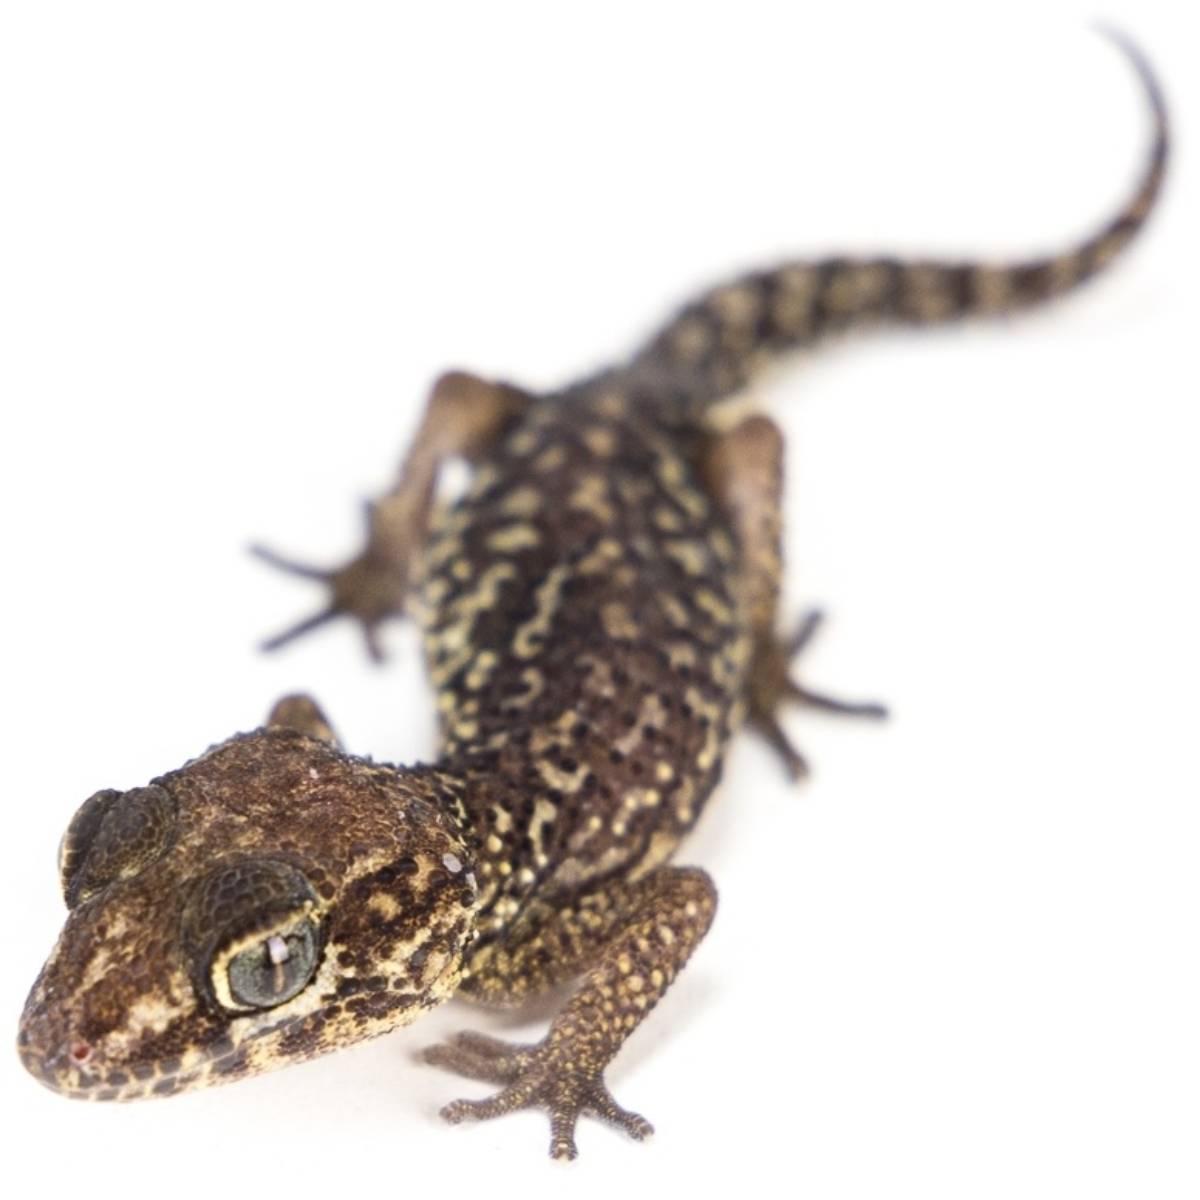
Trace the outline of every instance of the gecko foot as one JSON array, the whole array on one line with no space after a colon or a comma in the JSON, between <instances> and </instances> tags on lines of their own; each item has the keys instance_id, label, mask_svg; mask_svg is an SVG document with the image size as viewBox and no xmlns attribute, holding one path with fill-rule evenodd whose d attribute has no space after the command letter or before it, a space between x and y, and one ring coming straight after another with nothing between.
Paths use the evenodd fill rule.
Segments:
<instances>
[{"instance_id":1,"label":"gecko foot","mask_svg":"<svg viewBox=\"0 0 1200 1200\"><path fill-rule=\"evenodd\" d=\"M789 638L764 640L756 648L749 678L749 719L781 756L792 778L799 779L808 774L808 764L781 726L777 714L785 702L793 701L828 712L879 719L887 716L886 706L873 702L848 702L809 689L796 682L791 675L791 663L811 642L824 617L820 610L813 610L804 617L796 631Z\"/></svg>"},{"instance_id":2,"label":"gecko foot","mask_svg":"<svg viewBox=\"0 0 1200 1200\"><path fill-rule=\"evenodd\" d=\"M617 1105L604 1082L601 1072L567 1060L564 1044L547 1041L533 1045L513 1045L484 1035L465 1032L423 1051L424 1060L470 1077L502 1085L502 1090L485 1100L457 1100L443 1107L440 1115L453 1125L468 1120L487 1120L522 1108L543 1107L551 1119L550 1157L569 1161L578 1155L574 1135L577 1118L585 1112L624 1130L636 1140L642 1140L654 1132L648 1120Z\"/></svg>"},{"instance_id":3,"label":"gecko foot","mask_svg":"<svg viewBox=\"0 0 1200 1200\"><path fill-rule=\"evenodd\" d=\"M324 583L329 590L329 602L324 608L263 642L262 650L273 651L340 616L350 616L360 624L369 656L376 662L383 662L384 656L377 633L384 620L402 613L409 580L406 566L398 564L395 557L379 553L373 548L374 537L369 537L368 544L363 552L340 568L328 570L291 560L262 545L250 546L250 553L283 572ZM372 507L368 506L367 518L369 531L374 524Z\"/></svg>"}]
</instances>

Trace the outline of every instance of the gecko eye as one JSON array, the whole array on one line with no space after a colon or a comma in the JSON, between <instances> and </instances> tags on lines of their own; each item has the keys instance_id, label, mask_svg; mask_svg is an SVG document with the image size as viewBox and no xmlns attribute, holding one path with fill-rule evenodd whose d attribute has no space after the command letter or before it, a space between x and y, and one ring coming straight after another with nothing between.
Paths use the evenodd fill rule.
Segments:
<instances>
[{"instance_id":1,"label":"gecko eye","mask_svg":"<svg viewBox=\"0 0 1200 1200\"><path fill-rule=\"evenodd\" d=\"M221 1009L236 1013L279 1006L299 994L316 974L323 945L324 922L319 897L305 873L294 864L273 858L227 860L189 885L182 921L183 946L193 961L197 983Z\"/></svg>"},{"instance_id":2,"label":"gecko eye","mask_svg":"<svg viewBox=\"0 0 1200 1200\"><path fill-rule=\"evenodd\" d=\"M283 1003L298 994L307 984L314 973L318 958L318 935L311 921L303 918L298 924L265 935L259 934L234 944L214 961L213 988L220 1000L226 993L235 1006L242 1008L269 1008ZM224 981L217 978L218 972L224 972Z\"/></svg>"}]
</instances>

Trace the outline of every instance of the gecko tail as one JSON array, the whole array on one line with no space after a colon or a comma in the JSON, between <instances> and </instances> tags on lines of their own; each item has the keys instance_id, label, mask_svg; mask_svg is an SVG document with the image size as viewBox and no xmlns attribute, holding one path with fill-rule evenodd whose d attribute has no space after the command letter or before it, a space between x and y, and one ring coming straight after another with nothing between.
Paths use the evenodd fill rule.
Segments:
<instances>
[{"instance_id":1,"label":"gecko tail","mask_svg":"<svg viewBox=\"0 0 1200 1200\"><path fill-rule=\"evenodd\" d=\"M1103 270L1134 239L1155 206L1165 173L1170 143L1168 113L1160 84L1146 57L1125 35L1104 25L1095 27L1121 49L1141 79L1154 123L1153 143L1140 180L1126 204L1094 234L1061 253L1006 262L895 259L887 257L841 257L795 262L748 274L710 290L678 313L631 362L631 372L650 383L665 386L689 407L701 411L747 386L758 370L782 354L808 347L833 334L884 325L938 325L970 317L1016 313L1069 293Z\"/></svg>"}]
</instances>

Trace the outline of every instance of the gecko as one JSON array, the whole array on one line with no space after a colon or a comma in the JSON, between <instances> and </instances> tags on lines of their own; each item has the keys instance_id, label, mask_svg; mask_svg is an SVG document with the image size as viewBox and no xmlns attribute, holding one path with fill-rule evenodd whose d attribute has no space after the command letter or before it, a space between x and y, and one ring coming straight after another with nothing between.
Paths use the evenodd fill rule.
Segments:
<instances>
[{"instance_id":1,"label":"gecko","mask_svg":"<svg viewBox=\"0 0 1200 1200\"><path fill-rule=\"evenodd\" d=\"M718 417L767 363L837 335L878 326L930 326L1033 308L1072 291L1104 269L1141 229L1159 196L1169 149L1163 93L1143 55L1115 34L1143 84L1155 129L1148 161L1127 204L1091 236L1063 252L1002 263L839 256L752 271L697 296L624 362L547 394L453 370L437 380L394 485L368 509L365 548L340 569L320 570L258 547L262 559L327 587L325 605L265 645L272 650L339 616L356 620L375 659L382 623L405 614L419 620L440 722L440 748L431 762L399 767L347 753L317 702L302 693L281 698L261 728L237 734L141 787L96 791L72 817L58 852L67 921L19 1020L18 1054L35 1079L66 1096L105 1100L167 1096L296 1062L406 1025L452 996L505 1007L562 984L574 986L540 1042L519 1046L467 1031L423 1051L428 1062L496 1086L489 1099L452 1101L441 1112L453 1124L535 1107L549 1114L552 1158L574 1159L578 1118L598 1117L640 1140L653 1131L647 1119L618 1105L605 1083L605 1069L690 959L714 919L718 893L707 871L672 861L719 781L728 740L744 724L764 734L794 778L807 767L779 720L788 703L871 718L884 716L882 705L842 701L799 682L791 666L820 625L812 612L789 634L779 628L784 437L768 416ZM437 502L438 472L450 458L466 459L474 472L467 492L448 506Z\"/></svg>"}]
</instances>

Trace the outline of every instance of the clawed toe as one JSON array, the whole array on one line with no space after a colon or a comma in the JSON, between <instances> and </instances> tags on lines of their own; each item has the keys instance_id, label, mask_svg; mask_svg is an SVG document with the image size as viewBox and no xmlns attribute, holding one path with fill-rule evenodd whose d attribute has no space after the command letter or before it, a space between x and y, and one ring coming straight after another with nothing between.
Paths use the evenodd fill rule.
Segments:
<instances>
[{"instance_id":1,"label":"clawed toe","mask_svg":"<svg viewBox=\"0 0 1200 1200\"><path fill-rule=\"evenodd\" d=\"M499 1116L513 1110L515 1106L508 1103L508 1092L501 1092L494 1097L481 1100L460 1099L449 1103L440 1110L440 1114L448 1123L458 1124L466 1120L484 1120Z\"/></svg>"},{"instance_id":2,"label":"clawed toe","mask_svg":"<svg viewBox=\"0 0 1200 1200\"><path fill-rule=\"evenodd\" d=\"M810 644L824 618L820 610L813 610L804 617L793 635L783 639L764 637L756 648L749 679L749 719L782 758L791 778L795 780L808 774L808 764L784 730L776 715L787 700L826 712L879 719L887 716L886 706L875 702L849 702L807 688L795 681L791 674L791 661Z\"/></svg>"},{"instance_id":3,"label":"clawed toe","mask_svg":"<svg viewBox=\"0 0 1200 1200\"><path fill-rule=\"evenodd\" d=\"M490 1058L520 1056L535 1048L532 1046L508 1043L500 1039L472 1031L461 1031L449 1038L449 1044L475 1054Z\"/></svg>"},{"instance_id":4,"label":"clawed toe","mask_svg":"<svg viewBox=\"0 0 1200 1200\"><path fill-rule=\"evenodd\" d=\"M825 619L825 613L819 609L812 609L803 617L794 633L781 644L782 656L789 662L801 653L812 639Z\"/></svg>"},{"instance_id":5,"label":"clawed toe","mask_svg":"<svg viewBox=\"0 0 1200 1200\"><path fill-rule=\"evenodd\" d=\"M333 572L286 557L261 544L254 544L249 547L249 553L276 569L303 578L326 582L330 579Z\"/></svg>"},{"instance_id":6,"label":"clawed toe","mask_svg":"<svg viewBox=\"0 0 1200 1200\"><path fill-rule=\"evenodd\" d=\"M782 760L789 777L794 782L798 782L808 776L810 772L808 761L795 745L780 723L774 712L753 711L751 717L753 725Z\"/></svg>"},{"instance_id":7,"label":"clawed toe","mask_svg":"<svg viewBox=\"0 0 1200 1200\"><path fill-rule=\"evenodd\" d=\"M528 1063L532 1047L513 1045L485 1035L464 1030L444 1042L427 1047L420 1053L425 1062L454 1071L467 1077L498 1084L509 1084Z\"/></svg>"},{"instance_id":8,"label":"clawed toe","mask_svg":"<svg viewBox=\"0 0 1200 1200\"><path fill-rule=\"evenodd\" d=\"M625 1109L617 1104L604 1084L598 1083L586 1106L587 1110L606 1122L622 1129L635 1140L641 1141L654 1134L654 1127L647 1119L638 1114Z\"/></svg>"}]
</instances>

